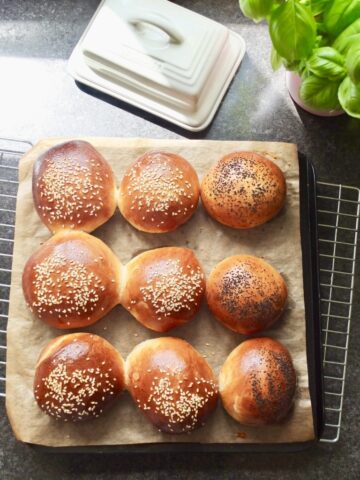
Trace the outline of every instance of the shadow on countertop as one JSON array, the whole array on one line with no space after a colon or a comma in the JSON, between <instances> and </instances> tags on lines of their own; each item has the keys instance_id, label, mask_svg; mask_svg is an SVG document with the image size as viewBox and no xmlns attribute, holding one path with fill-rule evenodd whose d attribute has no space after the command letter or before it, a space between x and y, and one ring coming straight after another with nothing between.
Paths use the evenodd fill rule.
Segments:
<instances>
[{"instance_id":1,"label":"shadow on countertop","mask_svg":"<svg viewBox=\"0 0 360 480\"><path fill-rule=\"evenodd\" d=\"M11 464L6 465L9 460L5 451L5 472L11 472L11 476L7 476L4 480L23 478L23 471L27 472L27 479L96 479L103 480L113 478L149 479L153 480L170 478L181 479L195 478L200 479L214 479L241 478L245 480L255 478L277 479L306 479L324 478L326 472L346 472L346 478L350 480L357 478L357 463L349 464L349 448L341 442L335 445L319 445L305 451L297 453L283 453L271 454L261 453L253 454L249 453L239 454L218 453L138 454L47 454L37 452L31 448L20 444L14 445L15 440L10 442L13 451Z\"/></svg>"}]
</instances>

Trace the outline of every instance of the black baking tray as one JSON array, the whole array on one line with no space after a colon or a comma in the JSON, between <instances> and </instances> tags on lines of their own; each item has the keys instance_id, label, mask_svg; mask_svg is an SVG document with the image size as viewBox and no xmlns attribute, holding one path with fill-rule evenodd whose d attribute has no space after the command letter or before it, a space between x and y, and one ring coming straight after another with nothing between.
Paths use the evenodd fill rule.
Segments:
<instances>
[{"instance_id":1,"label":"black baking tray","mask_svg":"<svg viewBox=\"0 0 360 480\"><path fill-rule=\"evenodd\" d=\"M29 444L34 449L50 453L142 453L221 452L289 452L300 451L317 443L321 436L324 426L324 404L323 383L320 310L319 257L317 235L316 180L316 174L313 164L303 155L299 153L300 212L300 220L304 289L307 347L307 356L310 392L313 416L315 436L315 440L304 442L280 443L236 443L213 443L205 444L188 442L139 444L133 445L84 446L80 447L51 447Z\"/></svg>"}]
</instances>

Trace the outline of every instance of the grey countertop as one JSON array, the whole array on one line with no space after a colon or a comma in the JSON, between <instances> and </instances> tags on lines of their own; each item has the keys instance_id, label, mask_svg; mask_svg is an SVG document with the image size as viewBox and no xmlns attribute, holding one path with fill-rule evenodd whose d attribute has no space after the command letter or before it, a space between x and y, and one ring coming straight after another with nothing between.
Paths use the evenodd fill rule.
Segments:
<instances>
[{"instance_id":1,"label":"grey countertop","mask_svg":"<svg viewBox=\"0 0 360 480\"><path fill-rule=\"evenodd\" d=\"M330 119L315 117L295 108L286 90L283 70L272 73L269 60L270 45L266 25L249 22L240 13L237 0L184 0L179 3L226 25L241 34L247 43L247 54L213 122L207 130L198 134L190 134L116 100L103 96L99 99L87 89L78 87L66 72L66 62L72 50L99 3L95 0L46 0L39 2L20 0L0 0L0 136L34 141L47 136L103 136L171 138L196 138L242 140L277 140L297 143L300 151L314 162L319 177L324 180L360 186L360 122L346 116ZM342 429L340 441L333 445L318 444L301 453L262 454L198 454L194 453L125 455L59 454L44 454L17 442L13 436L5 414L4 401L0 401L0 479L16 479L149 478L199 478L288 479L337 478L343 476L349 479L360 478L359 441L359 412L360 390L358 376L360 365L360 351L357 344L360 340L359 295L355 295ZM356 292L359 284L357 275Z\"/></svg>"}]
</instances>

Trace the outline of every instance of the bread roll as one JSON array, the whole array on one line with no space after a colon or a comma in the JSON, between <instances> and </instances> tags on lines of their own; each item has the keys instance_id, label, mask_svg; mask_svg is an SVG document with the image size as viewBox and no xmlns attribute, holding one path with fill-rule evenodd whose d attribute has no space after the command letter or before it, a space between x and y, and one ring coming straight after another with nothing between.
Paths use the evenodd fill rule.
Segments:
<instances>
[{"instance_id":1,"label":"bread roll","mask_svg":"<svg viewBox=\"0 0 360 480\"><path fill-rule=\"evenodd\" d=\"M82 328L92 324L108 313L120 300L120 262L108 247L100 240L86 233L68 230L56 234L46 242L30 257L25 266L22 279L23 292L27 303L32 313L45 322L54 327L62 329Z\"/></svg>"},{"instance_id":2,"label":"bread roll","mask_svg":"<svg viewBox=\"0 0 360 480\"><path fill-rule=\"evenodd\" d=\"M193 251L188 248L176 247L164 247L142 253L130 261L126 266L121 297L121 303L136 319L146 327L157 332L166 332L172 328L180 326L192 319L198 311L205 292L205 278L201 267Z\"/></svg>"},{"instance_id":3,"label":"bread roll","mask_svg":"<svg viewBox=\"0 0 360 480\"><path fill-rule=\"evenodd\" d=\"M234 419L243 424L256 426L277 423L283 420L287 415L293 404L296 387L296 375L289 351L279 342L269 338L254 338L243 342L230 353L221 370L219 378L219 389L224 408Z\"/></svg>"},{"instance_id":4,"label":"bread roll","mask_svg":"<svg viewBox=\"0 0 360 480\"><path fill-rule=\"evenodd\" d=\"M35 206L42 221L53 233L66 228L91 232L108 220L114 213L116 206L116 182L114 174L110 166L98 151L90 143L83 141L70 141L52 147L40 156L35 163L33 171L33 197Z\"/></svg>"},{"instance_id":5,"label":"bread roll","mask_svg":"<svg viewBox=\"0 0 360 480\"><path fill-rule=\"evenodd\" d=\"M164 332L181 325L192 319L199 309L205 290L205 278L201 267L193 251L187 248L177 247L165 247L144 252L133 259L127 264L124 275L123 288L121 296L121 303L138 321L148 328L158 332Z\"/></svg>"},{"instance_id":6,"label":"bread roll","mask_svg":"<svg viewBox=\"0 0 360 480\"><path fill-rule=\"evenodd\" d=\"M209 307L217 319L230 329L238 333L249 334L261 331L271 326L281 315L285 308L287 297L287 287L281 275L270 265L258 257L243 255L227 257L213 269L208 278L206 288L206 296Z\"/></svg>"},{"instance_id":7,"label":"bread roll","mask_svg":"<svg viewBox=\"0 0 360 480\"><path fill-rule=\"evenodd\" d=\"M97 335L86 333L74 333L55 338L50 341L42 351L36 365L34 384L34 395L37 403L44 412L56 419L75 422L96 418L106 409L112 405L124 388L124 363L122 358L115 348L105 340Z\"/></svg>"},{"instance_id":8,"label":"bread roll","mask_svg":"<svg viewBox=\"0 0 360 480\"><path fill-rule=\"evenodd\" d=\"M217 385L213 372L203 357L189 344L183 340L177 338L163 337L142 342L131 352L126 361L126 371L127 387L135 402L145 415L160 431L170 433L182 433L189 432L202 425L216 407L218 394Z\"/></svg>"},{"instance_id":9,"label":"bread roll","mask_svg":"<svg viewBox=\"0 0 360 480\"><path fill-rule=\"evenodd\" d=\"M284 205L286 194L286 185L283 173L274 163L258 153L252 152L234 152L225 156L216 163L204 177L201 187L201 197L203 205L210 215L219 222L232 228L243 229L255 227L268 221L278 214Z\"/></svg>"},{"instance_id":10,"label":"bread roll","mask_svg":"<svg viewBox=\"0 0 360 480\"><path fill-rule=\"evenodd\" d=\"M172 231L187 221L196 210L199 198L199 184L197 174L191 165L183 158L175 154L157 151L144 154L127 170L121 181L119 197L119 207L122 214L131 225L141 231L153 233L160 233Z\"/></svg>"}]
</instances>

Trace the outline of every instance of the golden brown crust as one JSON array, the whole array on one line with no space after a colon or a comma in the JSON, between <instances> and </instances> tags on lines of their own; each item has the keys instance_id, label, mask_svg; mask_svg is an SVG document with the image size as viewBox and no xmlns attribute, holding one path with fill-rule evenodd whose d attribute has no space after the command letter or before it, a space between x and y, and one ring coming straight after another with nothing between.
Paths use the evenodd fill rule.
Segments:
<instances>
[{"instance_id":1,"label":"golden brown crust","mask_svg":"<svg viewBox=\"0 0 360 480\"><path fill-rule=\"evenodd\" d=\"M293 404L296 387L296 374L289 351L279 342L269 338L256 338L245 341L232 351L226 360L220 372L219 381L220 393L224 408L235 420L245 425L261 425L277 423L284 419L289 412Z\"/></svg>"},{"instance_id":2,"label":"golden brown crust","mask_svg":"<svg viewBox=\"0 0 360 480\"><path fill-rule=\"evenodd\" d=\"M90 232L106 222L114 213L116 206L116 179L110 166L100 153L90 144L84 141L70 141L52 147L40 156L34 165L32 186L34 203L40 217L45 224L53 233L68 228Z\"/></svg>"},{"instance_id":3,"label":"golden brown crust","mask_svg":"<svg viewBox=\"0 0 360 480\"><path fill-rule=\"evenodd\" d=\"M202 425L216 407L218 394L217 383L210 367L202 356L189 344L179 338L164 337L141 342L131 353L126 360L126 375L127 387L135 402L149 420L161 431L169 433L182 433L189 432Z\"/></svg>"},{"instance_id":4,"label":"golden brown crust","mask_svg":"<svg viewBox=\"0 0 360 480\"><path fill-rule=\"evenodd\" d=\"M201 267L193 251L187 248L177 247L165 247L144 252L133 259L125 266L123 289L121 296L121 303L138 321L148 328L160 332L164 332L181 325L192 319L199 309L205 290L205 278Z\"/></svg>"},{"instance_id":5,"label":"golden brown crust","mask_svg":"<svg viewBox=\"0 0 360 480\"><path fill-rule=\"evenodd\" d=\"M258 153L241 151L228 154L218 161L205 176L201 185L201 197L203 205L210 215L221 223L230 227L242 229L255 227L268 221L278 214L284 205L286 197L286 185L283 173L274 163Z\"/></svg>"},{"instance_id":6,"label":"golden brown crust","mask_svg":"<svg viewBox=\"0 0 360 480\"><path fill-rule=\"evenodd\" d=\"M47 344L41 353L36 366L34 381L34 396L40 408L49 415L57 419L75 422L87 420L99 417L104 410L110 407L124 389L125 384L123 359L114 347L104 339L96 335L87 333L74 333L55 338Z\"/></svg>"},{"instance_id":7,"label":"golden brown crust","mask_svg":"<svg viewBox=\"0 0 360 480\"><path fill-rule=\"evenodd\" d=\"M23 292L27 303L31 311L39 318L54 327L63 329L82 328L92 324L108 313L120 300L120 262L108 247L100 240L83 232L66 230L56 234L46 242L30 257L25 266L22 279Z\"/></svg>"},{"instance_id":8,"label":"golden brown crust","mask_svg":"<svg viewBox=\"0 0 360 480\"><path fill-rule=\"evenodd\" d=\"M263 260L257 257L245 255L227 257L213 269L208 278L206 288L206 296L209 308L219 321L232 330L238 333L247 334L255 333L270 327L281 315L285 308L287 297L287 287L282 277L273 267Z\"/></svg>"},{"instance_id":9,"label":"golden brown crust","mask_svg":"<svg viewBox=\"0 0 360 480\"><path fill-rule=\"evenodd\" d=\"M137 229L141 231L153 233L160 233L172 231L187 221L196 210L199 198L199 183L197 175L194 169L184 158L172 153L156 151L144 154L127 170L120 183L119 202L120 211L127 221Z\"/></svg>"}]
</instances>

